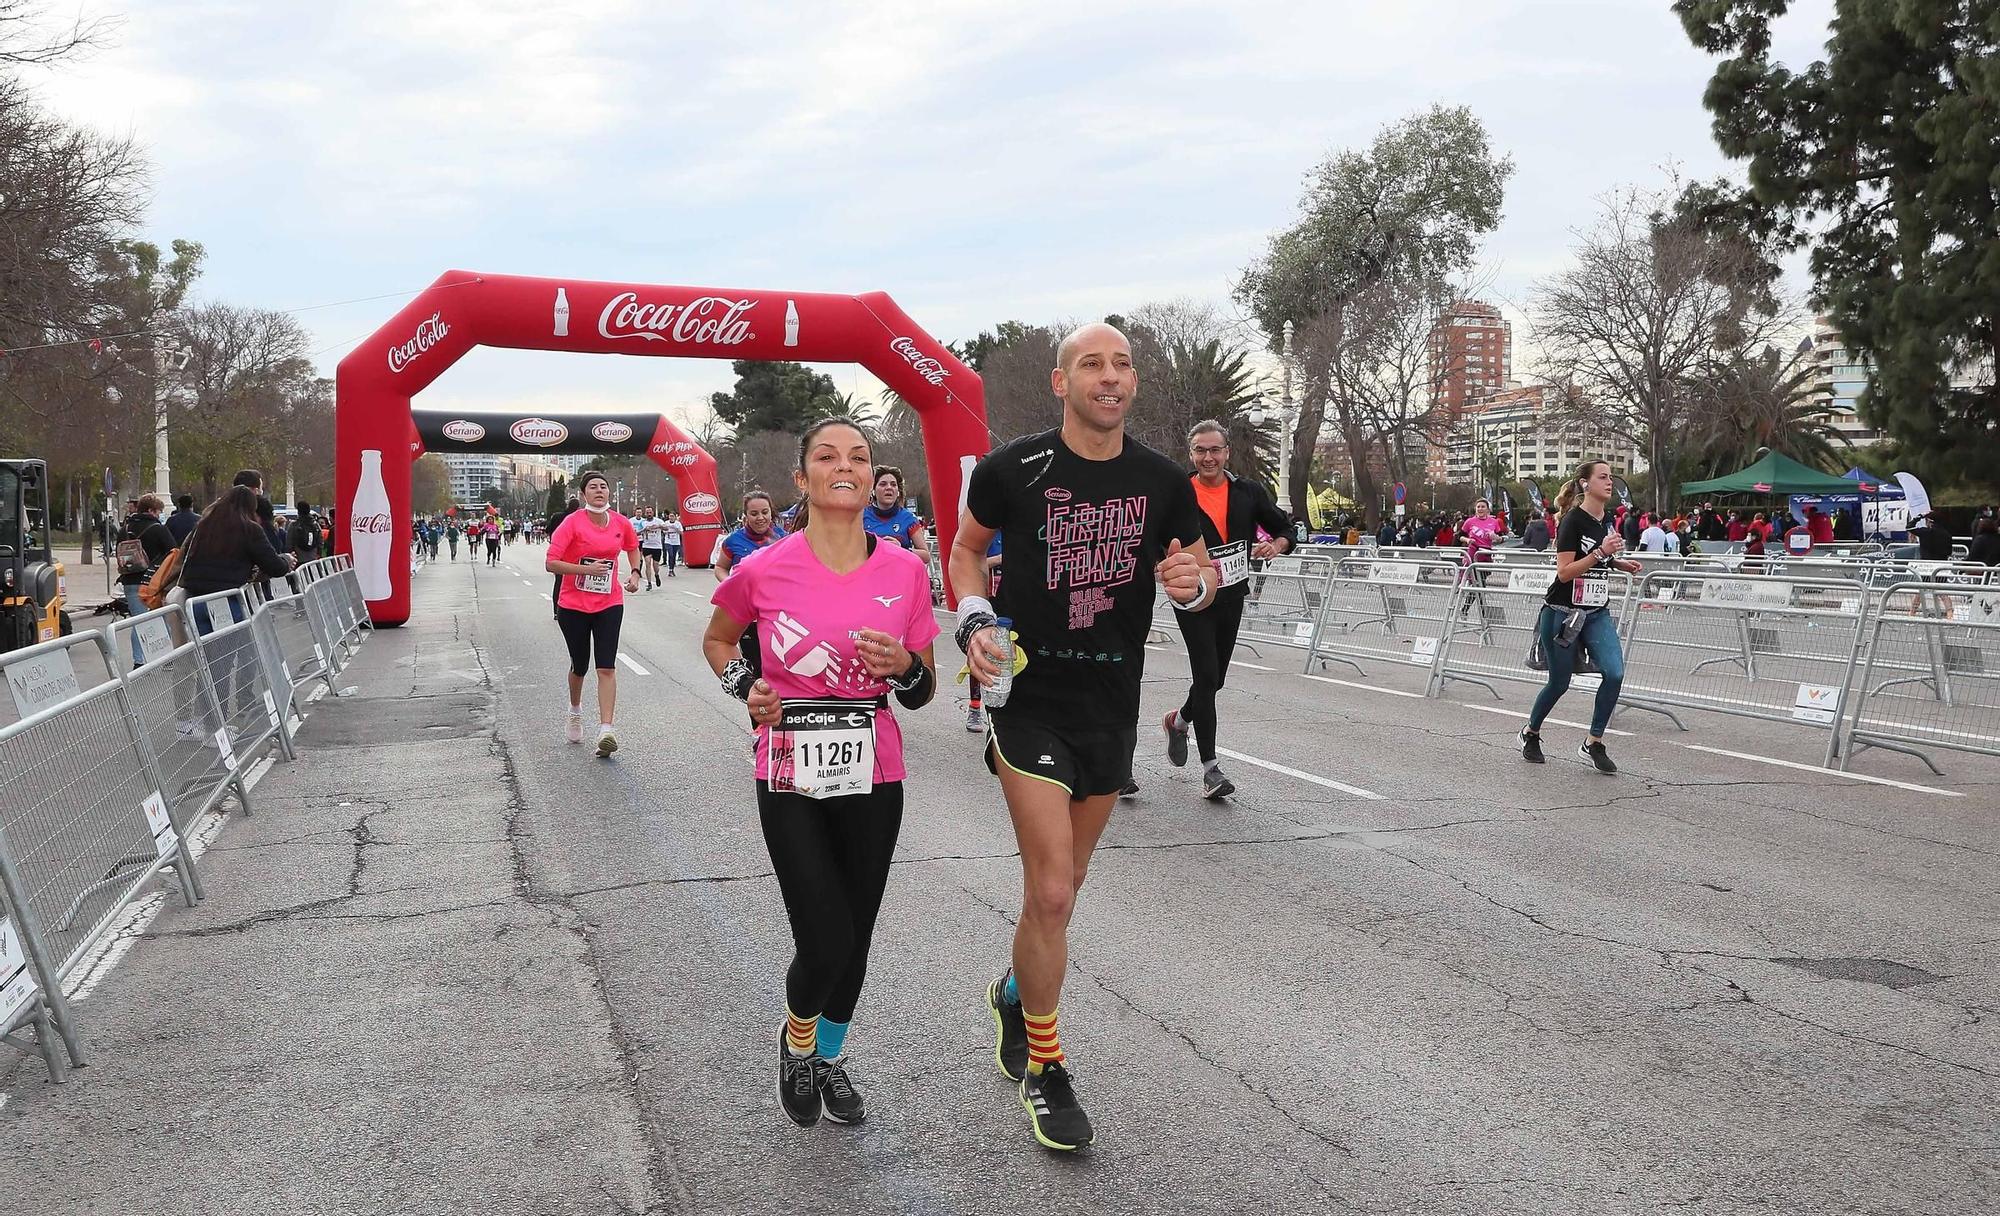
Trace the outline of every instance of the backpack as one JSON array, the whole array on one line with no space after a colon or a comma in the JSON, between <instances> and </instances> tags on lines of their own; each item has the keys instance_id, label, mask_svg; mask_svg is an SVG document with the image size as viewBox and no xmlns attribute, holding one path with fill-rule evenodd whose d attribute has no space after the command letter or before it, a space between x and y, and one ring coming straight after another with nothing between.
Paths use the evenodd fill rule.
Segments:
<instances>
[{"instance_id":1,"label":"backpack","mask_svg":"<svg viewBox=\"0 0 2000 1216\"><path fill-rule=\"evenodd\" d=\"M133 527L130 519L121 527L115 555L120 574L143 574L148 570L149 564L143 545Z\"/></svg>"},{"instance_id":2,"label":"backpack","mask_svg":"<svg viewBox=\"0 0 2000 1216\"><path fill-rule=\"evenodd\" d=\"M139 597L148 609L158 609L168 602L167 595L178 586L182 552L181 548L177 547L168 553L139 591Z\"/></svg>"}]
</instances>

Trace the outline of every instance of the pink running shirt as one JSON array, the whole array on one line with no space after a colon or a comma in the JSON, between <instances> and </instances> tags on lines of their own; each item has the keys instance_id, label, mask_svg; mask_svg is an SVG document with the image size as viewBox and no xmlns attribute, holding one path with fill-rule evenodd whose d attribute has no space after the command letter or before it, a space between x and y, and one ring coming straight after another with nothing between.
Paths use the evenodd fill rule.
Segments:
<instances>
[{"instance_id":1,"label":"pink running shirt","mask_svg":"<svg viewBox=\"0 0 2000 1216\"><path fill-rule=\"evenodd\" d=\"M638 544L636 532L628 519L615 511L609 512L605 525L596 524L586 509L578 509L565 518L550 538L547 556L553 560L577 562L590 558L616 559L618 554L636 549ZM581 576L564 575L558 599L559 607L587 612L597 612L622 604L624 594L620 575L613 566L608 594L586 591L580 586Z\"/></svg>"},{"instance_id":2,"label":"pink running shirt","mask_svg":"<svg viewBox=\"0 0 2000 1216\"><path fill-rule=\"evenodd\" d=\"M840 577L821 564L802 531L755 552L734 566L730 577L717 586L711 602L738 621L756 625L765 680L782 699L835 697L869 701L890 691L885 681L871 677L858 657L853 632L866 627L888 633L915 654L941 633L932 611L929 575L924 560L897 544L879 544L859 569ZM887 706L876 711L875 783L900 782L905 778L899 725ZM758 726L755 777L768 780L769 727Z\"/></svg>"}]
</instances>

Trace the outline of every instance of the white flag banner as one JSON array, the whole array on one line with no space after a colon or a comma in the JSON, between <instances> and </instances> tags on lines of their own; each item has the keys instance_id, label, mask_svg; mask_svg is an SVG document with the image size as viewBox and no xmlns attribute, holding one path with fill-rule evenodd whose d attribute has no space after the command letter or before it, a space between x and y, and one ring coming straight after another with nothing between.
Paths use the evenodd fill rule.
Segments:
<instances>
[{"instance_id":1,"label":"white flag banner","mask_svg":"<svg viewBox=\"0 0 2000 1216\"><path fill-rule=\"evenodd\" d=\"M1915 476L1906 472L1896 472L1893 478L1903 490L1908 518L1913 520L1929 513L1931 509L1926 489Z\"/></svg>"}]
</instances>

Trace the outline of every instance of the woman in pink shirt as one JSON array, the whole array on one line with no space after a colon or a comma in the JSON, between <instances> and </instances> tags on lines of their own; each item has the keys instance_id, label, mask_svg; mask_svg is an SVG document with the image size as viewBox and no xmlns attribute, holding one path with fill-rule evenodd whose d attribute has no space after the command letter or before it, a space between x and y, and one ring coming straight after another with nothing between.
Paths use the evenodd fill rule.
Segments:
<instances>
[{"instance_id":1,"label":"woman in pink shirt","mask_svg":"<svg viewBox=\"0 0 2000 1216\"><path fill-rule=\"evenodd\" d=\"M866 1111L847 1074L844 1042L862 987L872 935L901 823L904 770L900 729L888 703L888 693L912 711L930 701L936 686L932 642L940 630L932 613L928 568L914 552L866 533L861 520L872 490L872 453L866 434L847 420L827 420L805 432L795 481L808 507L806 527L742 559L713 593L714 613L703 640L704 654L729 693L747 702L756 733L755 788L760 822L795 939L795 953L785 976L786 1021L778 1040L778 1095L785 1114L797 1124L859 1121ZM746 626L756 629L761 673L737 652Z\"/></svg>"},{"instance_id":2,"label":"woman in pink shirt","mask_svg":"<svg viewBox=\"0 0 2000 1216\"><path fill-rule=\"evenodd\" d=\"M610 484L605 474L594 469L584 471L578 478L580 509L567 516L551 535L544 570L563 576L555 613L571 656L566 737L571 744L582 743L581 693L594 651L600 718L597 756L608 757L618 748L613 726L616 697L616 660L625 591L638 591L638 538L630 520L609 508ZM621 587L617 575L618 554L626 554L630 571Z\"/></svg>"},{"instance_id":3,"label":"woman in pink shirt","mask_svg":"<svg viewBox=\"0 0 2000 1216\"><path fill-rule=\"evenodd\" d=\"M1492 551L1505 530L1505 522L1491 514L1489 501L1483 498L1476 501L1474 513L1463 522L1463 542L1465 546L1467 564L1492 561Z\"/></svg>"}]
</instances>

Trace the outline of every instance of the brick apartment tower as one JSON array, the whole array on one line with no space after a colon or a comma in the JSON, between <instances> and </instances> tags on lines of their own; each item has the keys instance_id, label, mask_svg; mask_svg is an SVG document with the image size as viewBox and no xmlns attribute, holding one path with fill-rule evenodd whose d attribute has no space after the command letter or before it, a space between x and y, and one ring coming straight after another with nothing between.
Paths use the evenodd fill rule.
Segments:
<instances>
[{"instance_id":1,"label":"brick apartment tower","mask_svg":"<svg viewBox=\"0 0 2000 1216\"><path fill-rule=\"evenodd\" d=\"M1429 339L1429 363L1436 422L1426 440L1426 477L1435 482L1447 482L1448 439L1468 412L1477 412L1479 399L1506 388L1511 378L1511 327L1497 307L1481 301L1458 300L1441 313Z\"/></svg>"}]
</instances>

